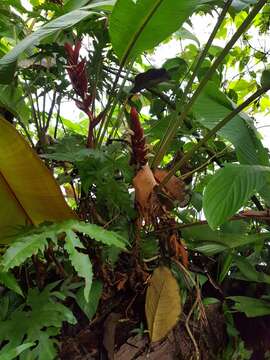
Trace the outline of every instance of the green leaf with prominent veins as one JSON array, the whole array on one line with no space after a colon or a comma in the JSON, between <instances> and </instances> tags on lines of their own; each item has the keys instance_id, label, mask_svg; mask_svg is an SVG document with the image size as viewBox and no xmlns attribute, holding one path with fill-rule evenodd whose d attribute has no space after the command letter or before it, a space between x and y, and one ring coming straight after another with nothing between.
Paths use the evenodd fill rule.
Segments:
<instances>
[{"instance_id":1,"label":"green leaf with prominent veins","mask_svg":"<svg viewBox=\"0 0 270 360\"><path fill-rule=\"evenodd\" d=\"M266 184L265 174L270 174L270 167L241 165L235 165L231 164L226 166L218 171L216 173L208 184L205 190L203 200L203 207L206 218L211 228L215 229L222 224L238 211L250 198L253 195L261 189Z\"/></svg>"},{"instance_id":2,"label":"green leaf with prominent veins","mask_svg":"<svg viewBox=\"0 0 270 360\"><path fill-rule=\"evenodd\" d=\"M243 164L250 164L268 166L269 162L267 152L264 148L260 140L257 132L254 126L253 120L243 113L237 115L227 124L223 128L219 130L218 134L228 140L234 145L239 161ZM229 100L225 94L221 92L214 82L209 82L194 104L192 110L197 120L204 126L210 130L214 127L234 109L234 104Z\"/></svg>"},{"instance_id":3,"label":"green leaf with prominent veins","mask_svg":"<svg viewBox=\"0 0 270 360\"><path fill-rule=\"evenodd\" d=\"M89 5L85 8L77 9L55 19L49 22L41 27L18 43L10 52L0 59L0 83L7 84L12 81L13 76L16 69L16 63L20 56L22 56L26 51L30 50L35 46L36 46L43 40L47 37L75 25L84 20L96 11L103 10L104 6L106 10L106 8L114 2L111 1L100 1Z\"/></svg>"},{"instance_id":4,"label":"green leaf with prominent veins","mask_svg":"<svg viewBox=\"0 0 270 360\"><path fill-rule=\"evenodd\" d=\"M191 0L137 0L136 2L132 0L118 0L113 10L110 21L109 31L113 47L122 64L142 53L145 50L151 49L167 38L174 32L179 29L195 9L199 1Z\"/></svg>"},{"instance_id":5,"label":"green leaf with prominent veins","mask_svg":"<svg viewBox=\"0 0 270 360\"><path fill-rule=\"evenodd\" d=\"M14 234L16 226L28 224L32 224L37 225L46 221L60 221L77 217L67 205L59 187L52 174L25 140L18 132L13 125L0 116L0 205L0 241L4 240L8 243L8 236Z\"/></svg>"}]
</instances>

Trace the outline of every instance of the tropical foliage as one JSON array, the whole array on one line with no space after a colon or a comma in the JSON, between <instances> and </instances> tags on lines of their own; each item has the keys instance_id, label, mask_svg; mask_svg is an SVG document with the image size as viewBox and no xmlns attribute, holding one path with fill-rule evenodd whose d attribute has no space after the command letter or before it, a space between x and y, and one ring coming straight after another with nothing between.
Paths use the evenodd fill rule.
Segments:
<instances>
[{"instance_id":1,"label":"tropical foliage","mask_svg":"<svg viewBox=\"0 0 270 360\"><path fill-rule=\"evenodd\" d=\"M0 359L37 359L42 360L99 358L136 359L153 352L157 358L163 358L163 351L181 359L263 359L269 357L270 295L269 239L270 213L270 163L269 150L256 121L269 114L270 70L268 66L270 49L268 44L270 4L268 0L28 0L2 0L0 6L0 310ZM196 22L205 27L198 34ZM208 21L211 29L205 29Z\"/></svg>"}]
</instances>

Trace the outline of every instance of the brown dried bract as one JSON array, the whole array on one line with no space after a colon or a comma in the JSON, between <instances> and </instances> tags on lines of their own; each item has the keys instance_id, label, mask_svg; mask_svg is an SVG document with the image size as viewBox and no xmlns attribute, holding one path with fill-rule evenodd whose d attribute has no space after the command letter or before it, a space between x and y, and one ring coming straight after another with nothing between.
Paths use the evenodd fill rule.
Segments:
<instances>
[{"instance_id":1,"label":"brown dried bract","mask_svg":"<svg viewBox=\"0 0 270 360\"><path fill-rule=\"evenodd\" d=\"M176 202L182 207L186 206L188 204L190 197L187 191L186 190L186 186L185 182L179 179L176 176L172 176L166 184L164 185L163 192L172 200L171 204L168 202L165 204L168 209L172 209L173 207L173 203ZM157 183L161 183L168 174L167 170L157 169L154 172L154 176L157 182Z\"/></svg>"},{"instance_id":2,"label":"brown dried bract","mask_svg":"<svg viewBox=\"0 0 270 360\"><path fill-rule=\"evenodd\" d=\"M151 223L151 219L156 215L160 206L157 197L153 189L158 185L152 172L148 164L144 165L137 173L133 180L133 184L135 189L135 198L138 209L141 219L144 219L146 224Z\"/></svg>"}]
</instances>

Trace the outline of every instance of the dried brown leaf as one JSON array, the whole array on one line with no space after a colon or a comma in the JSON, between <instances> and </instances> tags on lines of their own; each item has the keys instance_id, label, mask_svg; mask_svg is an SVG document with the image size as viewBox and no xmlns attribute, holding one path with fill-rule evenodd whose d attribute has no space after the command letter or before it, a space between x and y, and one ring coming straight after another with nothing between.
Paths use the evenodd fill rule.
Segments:
<instances>
[{"instance_id":1,"label":"dried brown leaf","mask_svg":"<svg viewBox=\"0 0 270 360\"><path fill-rule=\"evenodd\" d=\"M179 179L175 176L172 176L169 180L165 185L164 188L165 192L173 201L177 201L181 206L186 206L187 203L189 199L186 189L186 185L185 182ZM162 181L168 174L167 170L157 169L154 172L154 176L158 183L162 182Z\"/></svg>"},{"instance_id":2,"label":"dried brown leaf","mask_svg":"<svg viewBox=\"0 0 270 360\"><path fill-rule=\"evenodd\" d=\"M160 267L156 268L150 281L150 285L147 290L145 308L148 327L150 334L150 338L152 342L159 341L166 337L170 331L176 324L181 313L181 301L180 290L177 282L169 268L162 266Z\"/></svg>"},{"instance_id":3,"label":"dried brown leaf","mask_svg":"<svg viewBox=\"0 0 270 360\"><path fill-rule=\"evenodd\" d=\"M154 199L153 200L154 189L157 183L151 170L148 164L144 165L137 173L133 180L133 184L135 189L135 196L136 202L138 206L141 217L147 221L151 216L152 212Z\"/></svg>"}]
</instances>

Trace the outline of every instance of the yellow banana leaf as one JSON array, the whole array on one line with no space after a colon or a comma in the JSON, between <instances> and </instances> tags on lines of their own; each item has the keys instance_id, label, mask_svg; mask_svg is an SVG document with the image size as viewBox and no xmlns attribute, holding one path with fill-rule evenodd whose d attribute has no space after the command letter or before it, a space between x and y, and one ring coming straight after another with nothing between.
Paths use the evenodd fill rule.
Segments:
<instances>
[{"instance_id":1,"label":"yellow banana leaf","mask_svg":"<svg viewBox=\"0 0 270 360\"><path fill-rule=\"evenodd\" d=\"M37 225L45 221L60 221L68 219L76 218L75 214L66 203L60 189L53 176L49 170L20 134L17 131L13 125L0 116L0 242L4 243L8 242L8 236L12 235L16 229L16 226L30 224Z\"/></svg>"}]
</instances>

